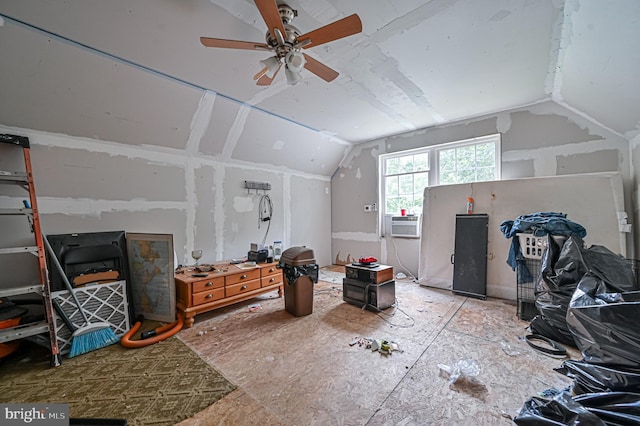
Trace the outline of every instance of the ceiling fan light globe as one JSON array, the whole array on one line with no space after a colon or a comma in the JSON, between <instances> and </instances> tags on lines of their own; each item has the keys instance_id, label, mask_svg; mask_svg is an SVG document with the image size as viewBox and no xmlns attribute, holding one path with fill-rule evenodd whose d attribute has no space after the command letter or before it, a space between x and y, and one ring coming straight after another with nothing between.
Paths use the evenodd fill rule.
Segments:
<instances>
[{"instance_id":1,"label":"ceiling fan light globe","mask_svg":"<svg viewBox=\"0 0 640 426\"><path fill-rule=\"evenodd\" d=\"M273 78L280 65L280 61L275 57L269 57L268 59L262 60L259 61L263 68L267 69L267 70L264 74L268 76L269 78Z\"/></svg>"},{"instance_id":2,"label":"ceiling fan light globe","mask_svg":"<svg viewBox=\"0 0 640 426\"><path fill-rule=\"evenodd\" d=\"M289 51L285 57L285 63L290 71L298 73L303 69L306 62L304 55L300 52L296 51Z\"/></svg>"},{"instance_id":3,"label":"ceiling fan light globe","mask_svg":"<svg viewBox=\"0 0 640 426\"><path fill-rule=\"evenodd\" d=\"M299 72L295 72L291 70L287 67L285 67L285 73L288 85L295 85L299 83L302 79L302 77L300 73Z\"/></svg>"}]
</instances>

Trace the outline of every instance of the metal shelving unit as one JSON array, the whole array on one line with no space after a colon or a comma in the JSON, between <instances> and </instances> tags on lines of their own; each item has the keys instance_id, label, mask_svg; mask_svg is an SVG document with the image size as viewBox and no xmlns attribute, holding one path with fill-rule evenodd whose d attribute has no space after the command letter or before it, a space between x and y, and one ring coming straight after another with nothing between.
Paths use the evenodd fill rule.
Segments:
<instances>
[{"instance_id":1,"label":"metal shelving unit","mask_svg":"<svg viewBox=\"0 0 640 426\"><path fill-rule=\"evenodd\" d=\"M26 295L36 295L42 298L44 313L44 319L23 324L8 328L0 329L0 343L5 343L29 337L38 342L47 344L51 349L51 366L55 367L61 365L61 359L58 347L50 290L50 283L43 238L41 229L31 163L29 139L25 137L5 134L0 134L0 143L12 144L16 150L22 150L24 161L25 172L0 170L0 188L9 185L22 187L28 192L29 204L22 208L0 208L0 220L8 216L24 216L29 223L30 230L33 235L33 245L0 248L0 255L32 255L37 256L38 261L40 285L33 285L15 286L7 288L0 288L0 297L7 298Z\"/></svg>"}]
</instances>

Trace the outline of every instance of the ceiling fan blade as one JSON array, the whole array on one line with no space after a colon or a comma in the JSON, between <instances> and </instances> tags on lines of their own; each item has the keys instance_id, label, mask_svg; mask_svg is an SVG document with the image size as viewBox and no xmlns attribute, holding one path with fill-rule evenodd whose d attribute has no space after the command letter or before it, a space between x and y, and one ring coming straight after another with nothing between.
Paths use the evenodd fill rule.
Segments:
<instances>
[{"instance_id":1,"label":"ceiling fan blade","mask_svg":"<svg viewBox=\"0 0 640 426\"><path fill-rule=\"evenodd\" d=\"M309 43L303 46L305 49L322 44L358 33L362 32L362 24L360 18L356 13L347 17L302 35L297 38L297 44L304 43ZM310 43L305 41L310 39Z\"/></svg>"},{"instance_id":2,"label":"ceiling fan blade","mask_svg":"<svg viewBox=\"0 0 640 426\"><path fill-rule=\"evenodd\" d=\"M264 43L250 42L243 41L222 39L205 37L200 37L200 40L203 45L207 47L228 48L236 49L257 50L271 50L270 46Z\"/></svg>"},{"instance_id":3,"label":"ceiling fan blade","mask_svg":"<svg viewBox=\"0 0 640 426\"><path fill-rule=\"evenodd\" d=\"M285 35L286 33L277 5L275 0L255 0L255 3L261 15L266 24L271 35L274 39L278 39L275 30L275 28L279 30L281 35Z\"/></svg>"},{"instance_id":4,"label":"ceiling fan blade","mask_svg":"<svg viewBox=\"0 0 640 426\"><path fill-rule=\"evenodd\" d=\"M271 78L266 74L263 75L258 79L256 84L260 86L269 86L275 78L277 75L282 66L282 64L280 64L280 65Z\"/></svg>"},{"instance_id":5,"label":"ceiling fan blade","mask_svg":"<svg viewBox=\"0 0 640 426\"><path fill-rule=\"evenodd\" d=\"M306 60L304 68L315 74L319 77L328 82L333 81L339 74L338 72L329 67L314 59L308 55L303 53Z\"/></svg>"}]
</instances>

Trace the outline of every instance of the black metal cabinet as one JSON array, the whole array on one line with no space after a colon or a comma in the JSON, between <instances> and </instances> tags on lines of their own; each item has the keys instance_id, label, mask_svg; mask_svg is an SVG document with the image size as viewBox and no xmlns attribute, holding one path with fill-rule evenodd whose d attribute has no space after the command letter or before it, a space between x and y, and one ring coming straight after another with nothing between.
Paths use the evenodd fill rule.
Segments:
<instances>
[{"instance_id":1,"label":"black metal cabinet","mask_svg":"<svg viewBox=\"0 0 640 426\"><path fill-rule=\"evenodd\" d=\"M488 233L488 214L458 214L456 218L455 240L454 253L450 258L454 266L452 291L457 294L484 299L486 294L487 253Z\"/></svg>"}]
</instances>

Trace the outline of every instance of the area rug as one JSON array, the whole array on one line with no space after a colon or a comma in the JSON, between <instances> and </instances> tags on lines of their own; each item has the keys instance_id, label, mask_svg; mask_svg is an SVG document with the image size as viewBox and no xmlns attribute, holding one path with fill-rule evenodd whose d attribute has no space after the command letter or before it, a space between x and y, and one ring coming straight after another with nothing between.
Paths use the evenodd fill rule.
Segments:
<instances>
[{"instance_id":1,"label":"area rug","mask_svg":"<svg viewBox=\"0 0 640 426\"><path fill-rule=\"evenodd\" d=\"M162 342L138 349L127 349L117 344L71 358L63 357L62 366L49 368L50 357L44 349L27 342L23 343L26 347L13 356L0 360L0 403L69 403L69 417L87 419L126 419L129 425L173 425L197 413L235 389L233 385L177 338L172 337Z\"/></svg>"}]
</instances>

